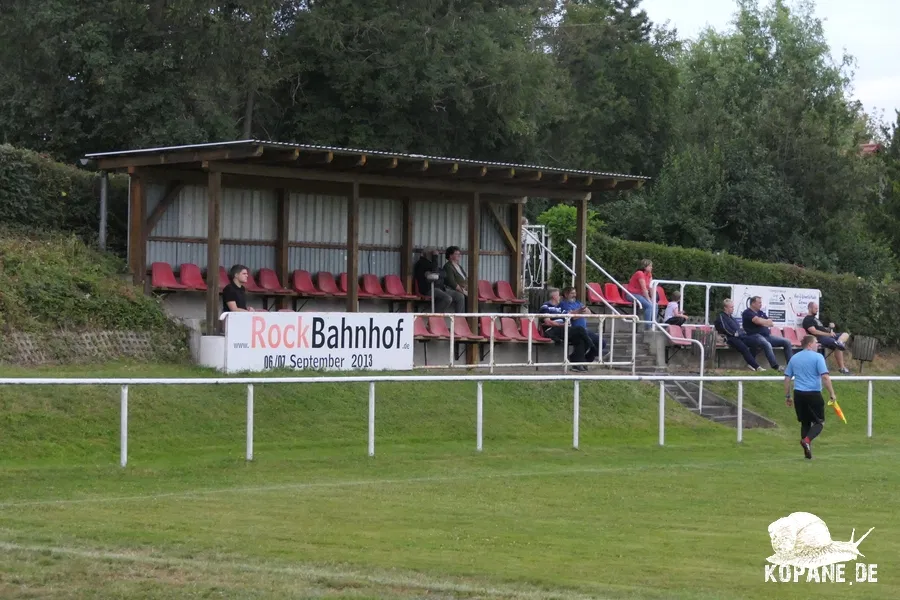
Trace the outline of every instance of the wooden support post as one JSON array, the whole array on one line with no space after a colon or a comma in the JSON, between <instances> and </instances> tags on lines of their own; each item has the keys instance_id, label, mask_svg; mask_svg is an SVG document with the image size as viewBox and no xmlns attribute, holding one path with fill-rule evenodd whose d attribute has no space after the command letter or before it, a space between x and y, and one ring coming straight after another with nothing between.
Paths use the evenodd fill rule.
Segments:
<instances>
[{"instance_id":1,"label":"wooden support post","mask_svg":"<svg viewBox=\"0 0 900 600\"><path fill-rule=\"evenodd\" d=\"M404 283L404 288L407 293L412 293L412 254L413 250L412 245L413 231L412 216L413 200L410 198L404 198L402 202L402 225L400 266L401 278Z\"/></svg>"},{"instance_id":2,"label":"wooden support post","mask_svg":"<svg viewBox=\"0 0 900 600\"><path fill-rule=\"evenodd\" d=\"M145 221L146 206L144 182L139 172L130 169L130 204L129 242L128 255L129 267L132 273L134 285L142 285L146 277L146 248Z\"/></svg>"},{"instance_id":3,"label":"wooden support post","mask_svg":"<svg viewBox=\"0 0 900 600\"><path fill-rule=\"evenodd\" d=\"M513 254L510 258L510 280L514 293L517 297L521 297L523 290L523 276L522 267L523 263L522 238L523 204L514 204L512 207L512 218L513 222L511 228L516 243L513 250Z\"/></svg>"},{"instance_id":4,"label":"wooden support post","mask_svg":"<svg viewBox=\"0 0 900 600\"><path fill-rule=\"evenodd\" d=\"M588 198L577 200L576 238L575 242L577 246L575 261L575 284L577 292L577 298L582 304L586 304L586 262L585 258L586 254L587 234L588 202Z\"/></svg>"},{"instance_id":5,"label":"wooden support post","mask_svg":"<svg viewBox=\"0 0 900 600\"><path fill-rule=\"evenodd\" d=\"M468 223L468 279L467 312L472 313L478 312L478 293L481 215L482 209L479 192L474 192L469 206ZM468 344L467 349L467 364L473 365L478 363L479 357L478 344ZM469 327L473 332L477 332L478 318L469 318Z\"/></svg>"},{"instance_id":6,"label":"wooden support post","mask_svg":"<svg viewBox=\"0 0 900 600\"><path fill-rule=\"evenodd\" d=\"M358 182L353 182L351 193L348 199L347 242L347 312L358 312L359 256L359 186Z\"/></svg>"},{"instance_id":7,"label":"wooden support post","mask_svg":"<svg viewBox=\"0 0 900 600\"><path fill-rule=\"evenodd\" d=\"M290 288L289 245L289 194L287 189L276 189L276 261L275 270L283 287ZM278 297L278 309L286 308L290 299L283 297Z\"/></svg>"},{"instance_id":8,"label":"wooden support post","mask_svg":"<svg viewBox=\"0 0 900 600\"><path fill-rule=\"evenodd\" d=\"M206 302L206 335L214 335L218 330L218 318L221 312L219 305L220 230L220 222L222 187L222 173L217 171L209 171L208 176L208 221L207 244L207 270L206 281L207 285Z\"/></svg>"}]
</instances>

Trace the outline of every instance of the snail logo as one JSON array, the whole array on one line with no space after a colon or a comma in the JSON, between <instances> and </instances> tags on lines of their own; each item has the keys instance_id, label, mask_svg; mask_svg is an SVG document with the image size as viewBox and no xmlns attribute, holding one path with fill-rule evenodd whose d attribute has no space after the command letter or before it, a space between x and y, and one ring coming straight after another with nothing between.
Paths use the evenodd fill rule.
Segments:
<instances>
[{"instance_id":1,"label":"snail logo","mask_svg":"<svg viewBox=\"0 0 900 600\"><path fill-rule=\"evenodd\" d=\"M859 551L859 545L875 527L871 528L861 537L854 542L855 528L851 534L850 541L833 541L829 530L824 521L815 515L807 512L796 512L770 523L768 530L774 554L766 559L770 564L765 566L765 582L798 582L804 574L806 582L845 582L845 563L865 556ZM856 563L855 582L877 582L877 564Z\"/></svg>"}]
</instances>

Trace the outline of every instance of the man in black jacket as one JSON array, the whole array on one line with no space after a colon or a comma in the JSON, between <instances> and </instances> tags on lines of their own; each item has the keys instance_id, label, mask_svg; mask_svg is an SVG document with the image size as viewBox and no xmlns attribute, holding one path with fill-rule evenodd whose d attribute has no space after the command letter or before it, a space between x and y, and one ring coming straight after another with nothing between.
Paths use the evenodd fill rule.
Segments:
<instances>
[{"instance_id":1,"label":"man in black jacket","mask_svg":"<svg viewBox=\"0 0 900 600\"><path fill-rule=\"evenodd\" d=\"M432 282L427 276L434 273L438 278L433 281L434 287L434 310L438 313L448 312L452 304L454 312L465 312L465 296L457 291L447 289L443 270L436 267L433 258L436 254L433 249L423 249L420 257L414 266L413 276L417 284L419 293L424 296L431 297Z\"/></svg>"},{"instance_id":2,"label":"man in black jacket","mask_svg":"<svg viewBox=\"0 0 900 600\"><path fill-rule=\"evenodd\" d=\"M759 365L754 356L758 349L757 345L753 342L753 338L748 336L733 316L734 306L732 299L726 299L723 304L723 311L719 314L714 323L715 329L724 336L727 344L741 353L751 370L758 371L765 371L765 369Z\"/></svg>"}]
</instances>

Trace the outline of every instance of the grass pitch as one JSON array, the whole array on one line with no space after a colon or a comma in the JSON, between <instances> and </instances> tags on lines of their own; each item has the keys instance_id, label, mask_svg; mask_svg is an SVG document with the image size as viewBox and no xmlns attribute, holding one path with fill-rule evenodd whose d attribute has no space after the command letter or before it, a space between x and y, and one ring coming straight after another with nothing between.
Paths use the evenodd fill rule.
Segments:
<instances>
[{"instance_id":1,"label":"grass pitch","mask_svg":"<svg viewBox=\"0 0 900 600\"><path fill-rule=\"evenodd\" d=\"M838 422L831 411L811 462L803 459L792 409L784 407L780 384L745 384L745 404L779 421L778 430L746 430L742 446L735 443L735 430L710 423L671 403L667 410L666 447L657 446L657 387L642 384L592 383L581 385L581 450L572 450L572 387L570 383L484 383L484 451L475 452L475 384L377 384L376 457L366 456L367 385L336 382L321 386L258 385L255 389L255 461L244 462L245 390L242 386L131 387L130 393L129 466L118 468L118 388L26 387L0 389L0 597L7 598L726 598L900 598L900 519L896 509L899 410L894 406L900 385L875 384L875 437L865 438L865 384L835 384L849 425ZM831 584L764 582L765 558L773 553L766 528L772 521L800 509L820 515L837 541L876 527L860 548L866 563L878 563L878 583ZM2 376L210 376L209 372L189 368L113 365L101 369L3 370Z\"/></svg>"}]
</instances>

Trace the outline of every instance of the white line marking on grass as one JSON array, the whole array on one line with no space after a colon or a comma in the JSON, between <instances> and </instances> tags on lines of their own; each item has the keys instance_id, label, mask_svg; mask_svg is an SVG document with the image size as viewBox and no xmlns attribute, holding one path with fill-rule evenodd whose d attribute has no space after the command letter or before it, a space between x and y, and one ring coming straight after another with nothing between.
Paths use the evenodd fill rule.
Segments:
<instances>
[{"instance_id":1,"label":"white line marking on grass","mask_svg":"<svg viewBox=\"0 0 900 600\"><path fill-rule=\"evenodd\" d=\"M477 473L455 476L429 476L392 479L373 479L290 483L261 486L251 486L216 488L124 496L101 496L77 499L61 499L29 500L0 503L0 510L21 507L53 505L67 505L158 500L174 498L187 498L218 494L247 494L352 487L400 485L430 483L444 483L491 479L557 476L629 472L652 470L717 468L734 465L802 462L795 457L747 459L699 462L647 464L612 467L588 467L553 470L513 471L502 473ZM831 453L828 458L896 456L898 452L865 452L861 453Z\"/></svg>"},{"instance_id":2,"label":"white line marking on grass","mask_svg":"<svg viewBox=\"0 0 900 600\"><path fill-rule=\"evenodd\" d=\"M53 553L95 560L108 560L157 565L168 567L175 566L196 571L200 569L214 572L223 570L285 575L319 584L324 580L333 586L364 583L372 585L447 593L459 593L472 595L508 598L522 598L534 600L599 600L595 593L589 596L570 590L543 590L521 586L505 586L493 584L478 585L471 583L433 579L422 574L406 575L395 573L367 573L359 571L304 565L279 566L223 560L194 559L160 556L150 556L142 554L68 547L27 545L5 542L0 542L0 550L43 554ZM633 590L630 586L606 586Z\"/></svg>"}]
</instances>

